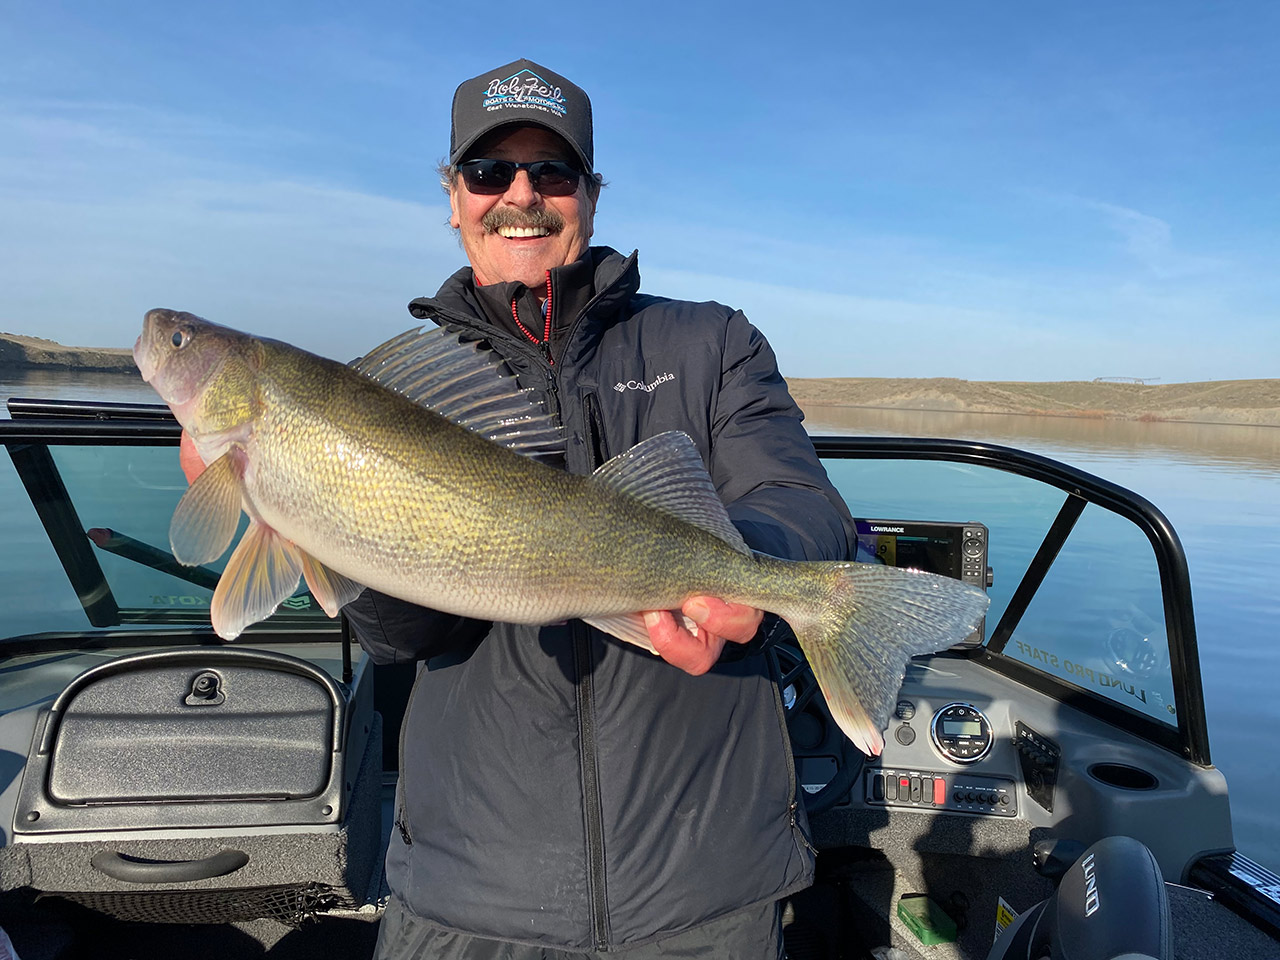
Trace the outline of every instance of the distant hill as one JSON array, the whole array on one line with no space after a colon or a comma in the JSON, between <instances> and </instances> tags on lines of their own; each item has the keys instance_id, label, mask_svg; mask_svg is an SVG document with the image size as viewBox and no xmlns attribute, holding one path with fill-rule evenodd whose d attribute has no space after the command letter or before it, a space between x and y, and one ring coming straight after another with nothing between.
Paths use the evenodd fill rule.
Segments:
<instances>
[{"instance_id":1,"label":"distant hill","mask_svg":"<svg viewBox=\"0 0 1280 960\"><path fill-rule=\"evenodd\" d=\"M953 378L787 378L791 393L802 408L808 404L932 411L1246 424L1280 426L1280 379L1235 380L1158 384L1076 381L1044 382L996 381L971 381ZM56 369L138 375L130 350L119 348L74 347L35 337L0 332L0 374L19 370Z\"/></svg>"},{"instance_id":2,"label":"distant hill","mask_svg":"<svg viewBox=\"0 0 1280 960\"><path fill-rule=\"evenodd\" d=\"M139 374L129 349L66 346L43 338L0 332L0 374L16 371L44 369L76 370L90 372L113 372Z\"/></svg>"},{"instance_id":3,"label":"distant hill","mask_svg":"<svg viewBox=\"0 0 1280 960\"><path fill-rule=\"evenodd\" d=\"M1036 382L970 381L951 378L787 378L791 393L802 408L807 404L957 412L1037 415L1140 420L1247 424L1280 426L1280 379L1230 380L1185 383L1155 384L1082 381Z\"/></svg>"}]
</instances>

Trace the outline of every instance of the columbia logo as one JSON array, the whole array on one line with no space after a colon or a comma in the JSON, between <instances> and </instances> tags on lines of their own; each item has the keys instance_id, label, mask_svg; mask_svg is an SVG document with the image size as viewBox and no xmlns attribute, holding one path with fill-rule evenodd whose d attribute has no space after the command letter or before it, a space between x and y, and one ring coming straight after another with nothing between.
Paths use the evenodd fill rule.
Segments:
<instances>
[{"instance_id":1,"label":"columbia logo","mask_svg":"<svg viewBox=\"0 0 1280 960\"><path fill-rule=\"evenodd\" d=\"M613 389L620 393L630 390L637 390L645 392L651 392L662 383L675 379L675 374L666 371L647 383L633 380L624 382L620 381L614 385Z\"/></svg>"}]
</instances>

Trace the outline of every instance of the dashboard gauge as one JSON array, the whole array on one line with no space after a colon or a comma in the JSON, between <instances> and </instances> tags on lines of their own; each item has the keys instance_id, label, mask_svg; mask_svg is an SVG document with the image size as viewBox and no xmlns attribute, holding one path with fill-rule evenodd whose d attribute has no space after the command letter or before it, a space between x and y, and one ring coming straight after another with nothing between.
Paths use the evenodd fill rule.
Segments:
<instances>
[{"instance_id":1,"label":"dashboard gauge","mask_svg":"<svg viewBox=\"0 0 1280 960\"><path fill-rule=\"evenodd\" d=\"M962 702L953 702L941 708L935 713L931 725L931 739L935 749L943 757L956 763L971 764L983 759L991 750L993 743L992 727L986 716L973 705Z\"/></svg>"}]
</instances>

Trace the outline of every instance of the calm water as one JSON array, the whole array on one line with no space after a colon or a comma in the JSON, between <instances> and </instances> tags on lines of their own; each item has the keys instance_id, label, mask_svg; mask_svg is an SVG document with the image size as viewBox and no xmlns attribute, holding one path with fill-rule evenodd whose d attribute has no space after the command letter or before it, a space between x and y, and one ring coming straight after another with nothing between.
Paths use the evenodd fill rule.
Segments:
<instances>
[{"instance_id":1,"label":"calm water","mask_svg":"<svg viewBox=\"0 0 1280 960\"><path fill-rule=\"evenodd\" d=\"M1280 789L1280 772L1275 766L1276 747L1264 737L1267 730L1280 728L1280 705L1274 697L1280 680L1280 480L1280 428L1186 424L1111 422L1079 419L897 411L809 405L807 425L812 433L945 437L984 440L1038 452L1082 468L1141 493L1169 516L1187 551L1193 584L1202 668L1214 761L1228 777L1237 845L1245 853L1275 869L1280 867L1280 835L1270 811ZM155 394L139 380L117 376L80 377L59 373L42 373L17 381L0 382L0 399L12 396L154 402ZM0 528L5 528L6 503L25 503L6 458L0 458Z\"/></svg>"}]
</instances>

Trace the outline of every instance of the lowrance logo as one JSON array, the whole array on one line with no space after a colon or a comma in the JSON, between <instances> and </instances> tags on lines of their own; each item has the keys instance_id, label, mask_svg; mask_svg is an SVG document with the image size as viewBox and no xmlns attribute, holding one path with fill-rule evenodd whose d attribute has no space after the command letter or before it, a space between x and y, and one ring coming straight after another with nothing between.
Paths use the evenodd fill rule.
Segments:
<instances>
[{"instance_id":1,"label":"lowrance logo","mask_svg":"<svg viewBox=\"0 0 1280 960\"><path fill-rule=\"evenodd\" d=\"M871 532L878 533L905 533L905 527L871 525L870 528Z\"/></svg>"}]
</instances>

